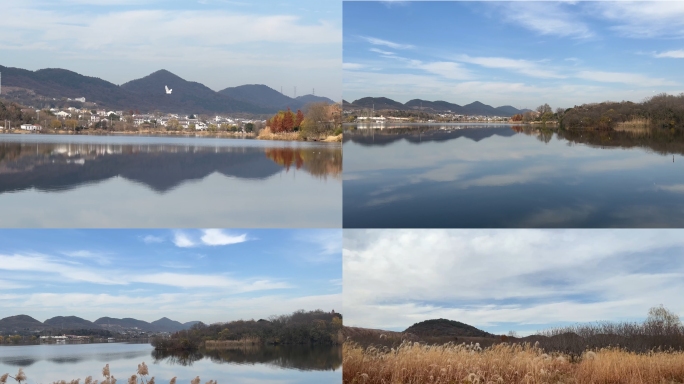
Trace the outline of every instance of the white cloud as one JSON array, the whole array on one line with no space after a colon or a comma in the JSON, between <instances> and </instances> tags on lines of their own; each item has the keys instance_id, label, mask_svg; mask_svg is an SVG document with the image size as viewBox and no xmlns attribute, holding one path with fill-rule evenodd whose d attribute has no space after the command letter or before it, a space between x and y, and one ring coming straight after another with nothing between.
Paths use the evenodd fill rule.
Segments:
<instances>
[{"instance_id":1,"label":"white cloud","mask_svg":"<svg viewBox=\"0 0 684 384\"><path fill-rule=\"evenodd\" d=\"M574 13L569 11L566 4L551 2L533 2L516 1L504 3L495 3L503 19L514 25L519 25L543 35L552 35L564 37L579 38L583 39L592 37L594 34L586 23L582 22Z\"/></svg>"},{"instance_id":2,"label":"white cloud","mask_svg":"<svg viewBox=\"0 0 684 384\"><path fill-rule=\"evenodd\" d=\"M342 66L344 70L357 70L362 69L366 67L364 64L356 63L350 63L348 62L343 64Z\"/></svg>"},{"instance_id":3,"label":"white cloud","mask_svg":"<svg viewBox=\"0 0 684 384\"><path fill-rule=\"evenodd\" d=\"M289 284L282 282L276 282L264 279L258 279L249 281L232 279L221 275L193 274L186 274L165 272L161 273L148 274L141 276L130 277L130 281L137 282L186 288L201 288L206 287L227 289L234 293L249 292L254 291L291 288Z\"/></svg>"},{"instance_id":4,"label":"white cloud","mask_svg":"<svg viewBox=\"0 0 684 384\"><path fill-rule=\"evenodd\" d=\"M241 243L247 241L248 239L246 234L234 235L226 234L220 229L205 229L201 238L202 243L209 246L218 246L234 244Z\"/></svg>"},{"instance_id":5,"label":"white cloud","mask_svg":"<svg viewBox=\"0 0 684 384\"><path fill-rule=\"evenodd\" d=\"M173 243L178 247L184 248L193 247L197 245L197 244L190 239L189 235L181 231L175 231L174 236Z\"/></svg>"},{"instance_id":6,"label":"white cloud","mask_svg":"<svg viewBox=\"0 0 684 384\"><path fill-rule=\"evenodd\" d=\"M102 265L107 265L111 263L111 261L106 254L98 252L94 252L86 250L80 250L78 251L62 252L63 255L73 258L79 258L92 260Z\"/></svg>"},{"instance_id":7,"label":"white cloud","mask_svg":"<svg viewBox=\"0 0 684 384\"><path fill-rule=\"evenodd\" d=\"M342 230L326 229L322 230L308 230L305 232L299 232L296 236L297 240L313 245L314 249L313 256L308 258L313 261L327 261L331 259L331 256L339 256L342 249ZM333 257L332 259L339 260Z\"/></svg>"},{"instance_id":8,"label":"white cloud","mask_svg":"<svg viewBox=\"0 0 684 384\"><path fill-rule=\"evenodd\" d=\"M684 49L679 49L681 50L672 50L664 52L654 54L654 57L659 58L684 58Z\"/></svg>"},{"instance_id":9,"label":"white cloud","mask_svg":"<svg viewBox=\"0 0 684 384\"><path fill-rule=\"evenodd\" d=\"M410 49L415 47L409 44L403 44L390 41L373 37L361 36L361 38L371 44L375 45L386 46L390 48L397 49Z\"/></svg>"},{"instance_id":10,"label":"white cloud","mask_svg":"<svg viewBox=\"0 0 684 384\"><path fill-rule=\"evenodd\" d=\"M162 243L164 240L164 238L160 236L147 235L143 237L142 240L144 243L149 244Z\"/></svg>"},{"instance_id":11,"label":"white cloud","mask_svg":"<svg viewBox=\"0 0 684 384\"><path fill-rule=\"evenodd\" d=\"M533 77L540 78L564 78L567 77L548 69L544 69L539 63L527 60L498 57L472 57L468 55L460 55L455 57L455 59L462 62L474 64L489 68L493 68L510 70Z\"/></svg>"},{"instance_id":12,"label":"white cloud","mask_svg":"<svg viewBox=\"0 0 684 384\"><path fill-rule=\"evenodd\" d=\"M345 319L346 325L376 328L404 328L415 322L438 317L445 317L479 326L492 326L505 323L532 324L546 324L562 321L568 322L643 318L650 307L661 303L677 313L684 314L684 305L678 297L684 286L684 236L677 230L508 230L344 230L343 268Z\"/></svg>"},{"instance_id":13,"label":"white cloud","mask_svg":"<svg viewBox=\"0 0 684 384\"><path fill-rule=\"evenodd\" d=\"M672 37L684 37L684 3L677 1L658 1L638 2L618 1L614 2L592 2L590 8L593 14L597 14L606 19L615 23L611 29L623 36L635 38L647 38L667 36Z\"/></svg>"},{"instance_id":14,"label":"white cloud","mask_svg":"<svg viewBox=\"0 0 684 384\"><path fill-rule=\"evenodd\" d=\"M580 71L575 76L579 78L598 82L619 83L644 87L676 85L678 83L662 78L652 78L641 74L621 72L595 71Z\"/></svg>"}]
</instances>

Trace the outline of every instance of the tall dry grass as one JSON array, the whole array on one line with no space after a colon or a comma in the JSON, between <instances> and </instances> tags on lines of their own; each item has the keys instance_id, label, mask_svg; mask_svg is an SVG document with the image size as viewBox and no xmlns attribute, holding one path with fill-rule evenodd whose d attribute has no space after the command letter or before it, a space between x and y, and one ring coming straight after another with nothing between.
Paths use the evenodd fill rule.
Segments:
<instances>
[{"instance_id":1,"label":"tall dry grass","mask_svg":"<svg viewBox=\"0 0 684 384\"><path fill-rule=\"evenodd\" d=\"M467 384L524 384L556 383L561 384L647 384L684 383L684 352L665 351L639 354L614 348L586 352L573 363L566 355L558 353L547 354L540 347L527 344L499 344L483 349L475 344L460 344L428 345L406 341L396 349L385 347L381 348L369 347L365 350L354 342L346 342L343 347L343 382L349 384L416 384L420 383Z\"/></svg>"},{"instance_id":2,"label":"tall dry grass","mask_svg":"<svg viewBox=\"0 0 684 384\"><path fill-rule=\"evenodd\" d=\"M128 384L155 384L155 377L149 377L149 370L146 364L143 362L137 366L136 374L130 376L129 378L125 379ZM103 380L101 381L89 376L84 379L84 384L116 384L119 379L116 379L110 372L109 364L106 364L102 371ZM24 373L22 368L19 368L17 375L13 376L6 373L0 377L0 384L6 384L9 377L20 384L27 381L27 375ZM80 384L81 378L68 381L64 380L58 380L53 382L52 384ZM200 384L201 378L198 376L191 380L189 384ZM204 384L217 384L217 381L213 380L209 380ZM176 384L176 376L170 380L169 384Z\"/></svg>"}]
</instances>

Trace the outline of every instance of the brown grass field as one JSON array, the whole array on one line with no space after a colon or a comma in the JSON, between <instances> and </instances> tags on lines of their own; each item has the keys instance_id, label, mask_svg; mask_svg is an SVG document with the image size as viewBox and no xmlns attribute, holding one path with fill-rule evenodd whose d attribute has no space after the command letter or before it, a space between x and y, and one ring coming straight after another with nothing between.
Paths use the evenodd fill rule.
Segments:
<instances>
[{"instance_id":1,"label":"brown grass field","mask_svg":"<svg viewBox=\"0 0 684 384\"><path fill-rule=\"evenodd\" d=\"M432 383L455 384L515 384L519 383L532 384L660 384L684 383L684 352L666 351L643 353L639 354L615 348L605 348L586 352L578 359L559 353L546 354L542 349L528 343L522 344L499 343L483 349L475 344L458 344L428 345L406 340L396 348L370 346L365 349L353 341L347 341L343 347L343 384L405 384Z\"/></svg>"}]
</instances>

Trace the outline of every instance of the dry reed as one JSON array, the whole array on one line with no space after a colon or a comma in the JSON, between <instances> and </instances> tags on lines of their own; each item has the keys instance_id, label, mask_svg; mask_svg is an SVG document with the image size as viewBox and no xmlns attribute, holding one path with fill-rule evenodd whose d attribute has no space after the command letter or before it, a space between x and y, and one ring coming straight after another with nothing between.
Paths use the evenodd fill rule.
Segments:
<instances>
[{"instance_id":1,"label":"dry reed","mask_svg":"<svg viewBox=\"0 0 684 384\"><path fill-rule=\"evenodd\" d=\"M127 380L127 384L155 384L155 377L148 378L149 372L147 365L143 362L137 366L136 374L130 376ZM0 377L0 384L6 384L9 377L13 379L18 383L26 382L27 378L21 367L16 376L12 376L6 373ZM102 371L103 380L99 382L101 384L116 384L118 380L112 375L109 368L109 364L106 364ZM51 384L79 384L81 379L80 378L69 381L62 380L55 381ZM84 384L98 384L98 380L97 379L93 380L92 376L88 376L84 381ZM191 380L191 384L200 384L200 379L198 375L195 379ZM217 384L217 381L213 380L209 380L204 384ZM176 384L176 376L170 380L170 384Z\"/></svg>"},{"instance_id":2,"label":"dry reed","mask_svg":"<svg viewBox=\"0 0 684 384\"><path fill-rule=\"evenodd\" d=\"M573 384L601 383L606 384L647 384L684 383L684 352L669 351L640 354L613 348L585 352L576 362L571 362L568 356L558 353L547 354L537 345L500 343L484 349L475 344L461 344L427 345L414 342L406 341L397 348L369 347L365 350L353 341L345 343L343 349L343 382L349 384L416 384L420 383L465 384L518 384L540 384L544 383Z\"/></svg>"}]
</instances>

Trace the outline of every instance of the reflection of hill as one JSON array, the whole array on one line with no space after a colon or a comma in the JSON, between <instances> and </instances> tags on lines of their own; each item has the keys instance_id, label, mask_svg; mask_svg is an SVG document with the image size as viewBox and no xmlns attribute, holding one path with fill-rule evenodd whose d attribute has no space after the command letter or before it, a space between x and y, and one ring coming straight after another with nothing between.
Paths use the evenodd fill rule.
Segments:
<instances>
[{"instance_id":1,"label":"reflection of hill","mask_svg":"<svg viewBox=\"0 0 684 384\"><path fill-rule=\"evenodd\" d=\"M100 182L115 177L122 177L145 185L159 193L168 192L186 181L201 179L215 172L231 177L246 179L265 179L291 166L295 157L301 159L294 167L301 168L315 176L324 177L328 174L335 176L341 174L341 148L329 148L284 149L288 151L295 151L296 155L281 159L283 155L272 155L277 149L220 147L205 147L154 145L51 144L27 144L0 142L0 193L34 188L45 191L68 190L84 184ZM265 150L268 157L263 156Z\"/></svg>"},{"instance_id":2,"label":"reflection of hill","mask_svg":"<svg viewBox=\"0 0 684 384\"><path fill-rule=\"evenodd\" d=\"M313 149L291 148L270 148L266 150L266 156L289 171L290 167L297 169L304 169L314 176L324 178L330 175L336 178L340 178L342 171L342 151L338 148L317 148Z\"/></svg>"},{"instance_id":3,"label":"reflection of hill","mask_svg":"<svg viewBox=\"0 0 684 384\"><path fill-rule=\"evenodd\" d=\"M196 361L206 357L217 363L248 364L266 364L284 368L311 371L336 370L342 365L342 351L340 346L250 346L245 347L226 349L203 350L202 352L178 353L170 353L156 350L151 353L156 363L164 360L169 364L191 365Z\"/></svg>"},{"instance_id":4,"label":"reflection of hill","mask_svg":"<svg viewBox=\"0 0 684 384\"><path fill-rule=\"evenodd\" d=\"M471 126L465 125L461 126L421 126L400 128L376 129L361 129L345 131L343 141L345 142L350 141L365 146L383 146L391 144L402 139L414 144L419 144L425 142L442 142L460 138L466 138L475 141L479 141L496 135L505 137L512 136L516 133L506 126L498 127L475 125Z\"/></svg>"}]
</instances>

